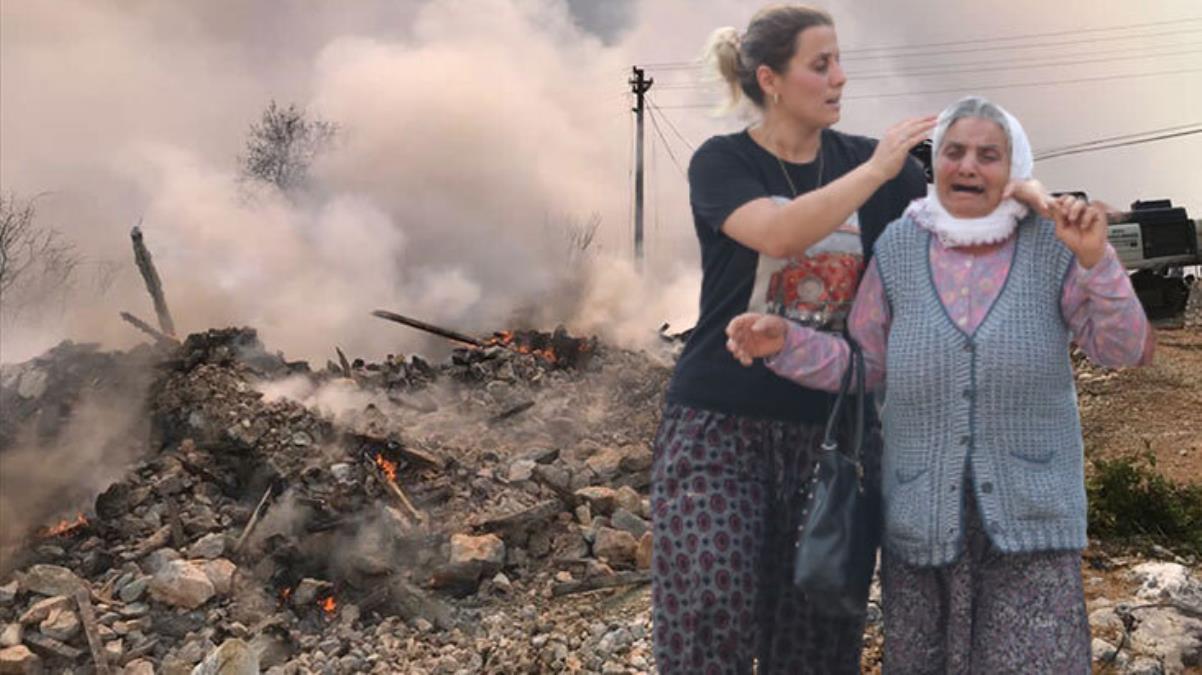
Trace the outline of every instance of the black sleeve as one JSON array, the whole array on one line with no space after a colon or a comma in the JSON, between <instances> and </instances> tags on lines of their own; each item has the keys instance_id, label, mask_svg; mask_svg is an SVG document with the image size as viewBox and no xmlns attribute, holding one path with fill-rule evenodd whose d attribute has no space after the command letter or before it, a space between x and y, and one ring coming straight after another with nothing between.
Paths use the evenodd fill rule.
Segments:
<instances>
[{"instance_id":1,"label":"black sleeve","mask_svg":"<svg viewBox=\"0 0 1202 675\"><path fill-rule=\"evenodd\" d=\"M720 231L727 218L741 206L755 199L768 196L767 190L748 159L736 151L729 139L721 137L712 137L700 146L691 159L688 174L690 190L690 201L695 218L715 232Z\"/></svg>"}]
</instances>

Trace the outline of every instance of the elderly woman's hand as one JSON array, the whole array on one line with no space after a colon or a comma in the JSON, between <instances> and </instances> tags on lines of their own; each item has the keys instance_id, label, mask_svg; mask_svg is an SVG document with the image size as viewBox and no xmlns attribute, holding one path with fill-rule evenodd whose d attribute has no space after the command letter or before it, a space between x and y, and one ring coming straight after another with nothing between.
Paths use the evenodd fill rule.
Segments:
<instances>
[{"instance_id":1,"label":"elderly woman's hand","mask_svg":"<svg viewBox=\"0 0 1202 675\"><path fill-rule=\"evenodd\" d=\"M788 327L786 322L781 316L755 313L744 313L731 320L726 329L728 350L745 366L750 366L755 358L766 357L777 353L783 348Z\"/></svg>"},{"instance_id":2,"label":"elderly woman's hand","mask_svg":"<svg viewBox=\"0 0 1202 675\"><path fill-rule=\"evenodd\" d=\"M1036 179L1031 178L1024 180L1013 180L1008 183L1003 192L1002 199L1013 198L1035 211L1045 218L1051 218L1051 207L1054 199L1046 190L1042 183Z\"/></svg>"},{"instance_id":3,"label":"elderly woman's hand","mask_svg":"<svg viewBox=\"0 0 1202 675\"><path fill-rule=\"evenodd\" d=\"M1108 239L1107 219L1105 206L1098 203L1091 204L1070 195L1062 195L1054 200L1051 209L1052 217L1055 222L1055 234L1075 255L1079 264L1086 269L1090 269L1102 259Z\"/></svg>"}]
</instances>

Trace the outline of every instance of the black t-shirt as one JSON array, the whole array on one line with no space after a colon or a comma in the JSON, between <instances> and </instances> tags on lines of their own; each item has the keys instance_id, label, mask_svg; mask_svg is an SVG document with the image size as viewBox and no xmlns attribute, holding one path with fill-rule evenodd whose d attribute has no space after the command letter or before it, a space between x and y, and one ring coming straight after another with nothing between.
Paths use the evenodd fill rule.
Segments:
<instances>
[{"instance_id":1,"label":"black t-shirt","mask_svg":"<svg viewBox=\"0 0 1202 675\"><path fill-rule=\"evenodd\" d=\"M873 244L888 223L900 216L910 201L926 194L925 174L916 160L908 159L900 175L882 186L841 229L799 258L785 261L760 254L724 234L720 229L730 214L749 201L764 197L790 200L794 187L799 194L815 189L819 181L825 186L869 159L877 141L828 129L822 133L821 158L807 164L782 163L744 131L710 138L694 153L689 168L690 200L700 246L703 271L699 320L680 357L666 397L669 402L731 414L808 423L825 421L833 396L809 389L775 375L758 360L750 367L741 366L726 349L725 327L734 316L747 311L771 311L814 324L831 326L844 316L864 261L870 257ZM847 245L858 237L859 245L853 256Z\"/></svg>"}]
</instances>

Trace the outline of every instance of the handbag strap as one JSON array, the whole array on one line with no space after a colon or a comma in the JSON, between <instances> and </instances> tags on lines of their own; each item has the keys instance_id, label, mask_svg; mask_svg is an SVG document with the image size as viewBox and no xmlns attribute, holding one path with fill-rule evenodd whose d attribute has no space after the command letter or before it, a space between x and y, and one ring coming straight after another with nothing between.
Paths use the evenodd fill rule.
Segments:
<instances>
[{"instance_id":1,"label":"handbag strap","mask_svg":"<svg viewBox=\"0 0 1202 675\"><path fill-rule=\"evenodd\" d=\"M850 456L855 462L859 463L864 434L865 410L865 370L862 350L855 340L845 333L844 337L850 351L848 365L843 377L833 408L826 425L821 450L826 451L834 451L838 449L837 434L838 423L842 415L844 404L849 395L854 395L856 399L853 425L853 438ZM853 389L853 379L856 384Z\"/></svg>"}]
</instances>

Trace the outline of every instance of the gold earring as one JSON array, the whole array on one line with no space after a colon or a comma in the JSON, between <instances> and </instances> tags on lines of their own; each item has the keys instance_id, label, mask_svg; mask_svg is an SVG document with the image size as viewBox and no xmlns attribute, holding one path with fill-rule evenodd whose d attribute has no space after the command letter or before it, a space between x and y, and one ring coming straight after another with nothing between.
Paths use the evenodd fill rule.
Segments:
<instances>
[{"instance_id":1,"label":"gold earring","mask_svg":"<svg viewBox=\"0 0 1202 675\"><path fill-rule=\"evenodd\" d=\"M780 98L779 93L775 93L774 92L773 97L774 104L779 105Z\"/></svg>"}]
</instances>

